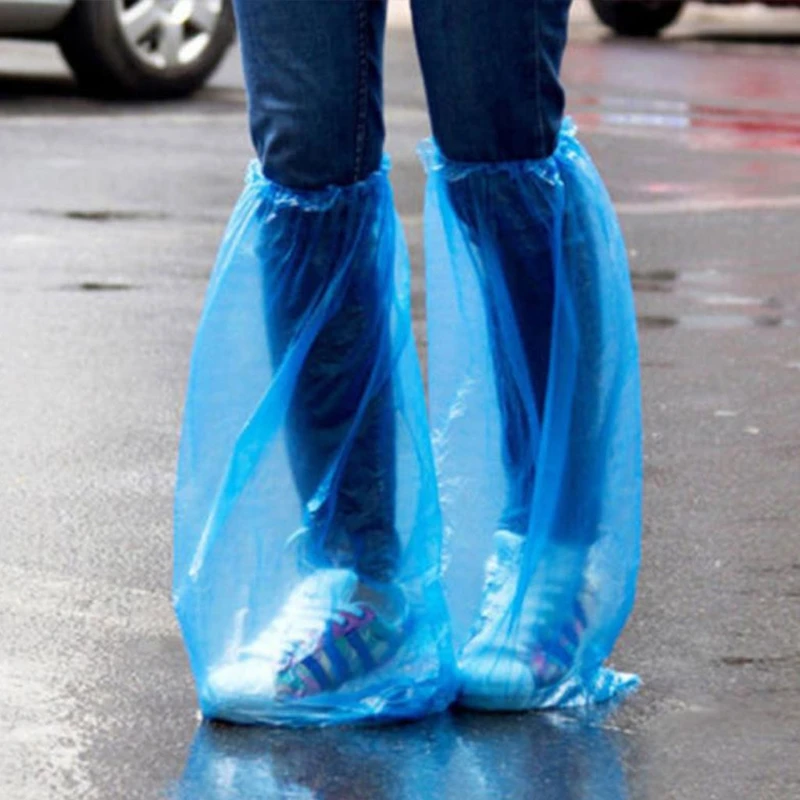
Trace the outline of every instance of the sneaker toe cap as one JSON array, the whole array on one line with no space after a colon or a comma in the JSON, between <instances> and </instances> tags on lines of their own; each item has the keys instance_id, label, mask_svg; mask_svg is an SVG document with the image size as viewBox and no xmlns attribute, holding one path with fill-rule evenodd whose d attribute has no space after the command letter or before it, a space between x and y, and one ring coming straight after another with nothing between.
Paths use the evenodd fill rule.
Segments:
<instances>
[{"instance_id":1,"label":"sneaker toe cap","mask_svg":"<svg viewBox=\"0 0 800 800\"><path fill-rule=\"evenodd\" d=\"M460 704L469 708L488 710L521 710L528 707L536 689L533 673L529 666L513 655L499 654L495 652L475 655L465 658L459 664L461 687Z\"/></svg>"}]
</instances>

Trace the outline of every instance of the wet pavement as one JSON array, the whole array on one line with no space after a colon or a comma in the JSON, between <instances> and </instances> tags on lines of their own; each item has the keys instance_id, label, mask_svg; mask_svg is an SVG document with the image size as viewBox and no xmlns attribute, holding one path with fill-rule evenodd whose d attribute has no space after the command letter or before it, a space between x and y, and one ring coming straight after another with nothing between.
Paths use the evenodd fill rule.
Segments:
<instances>
[{"instance_id":1,"label":"wet pavement","mask_svg":"<svg viewBox=\"0 0 800 800\"><path fill-rule=\"evenodd\" d=\"M575 715L450 715L396 728L291 733L198 724L190 676L169 604L171 491L183 388L192 337L215 250L249 156L240 74L234 53L208 90L192 101L153 106L104 106L79 98L51 49L4 43L0 56L0 408L2 541L0 578L0 795L5 800L180 798L184 800L285 797L338 799L451 798L785 800L800 797L800 139L800 21L796 14L753 16L749 27L694 9L663 43L624 43L608 37L579 8L565 70L573 114L609 183L628 239L641 331L647 441L644 559L637 610L614 656L616 666L641 673L644 688L623 705ZM409 33L398 28L390 37L387 92L395 186L416 269L421 267L421 173L413 148L428 128Z\"/></svg>"}]
</instances>

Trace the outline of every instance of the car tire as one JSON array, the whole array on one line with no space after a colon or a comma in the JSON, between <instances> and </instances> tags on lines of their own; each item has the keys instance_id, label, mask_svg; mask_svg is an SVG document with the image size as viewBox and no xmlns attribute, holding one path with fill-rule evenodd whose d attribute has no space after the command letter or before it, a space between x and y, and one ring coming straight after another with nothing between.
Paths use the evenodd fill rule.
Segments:
<instances>
[{"instance_id":1,"label":"car tire","mask_svg":"<svg viewBox=\"0 0 800 800\"><path fill-rule=\"evenodd\" d=\"M159 26L169 12L155 0L77 0L59 31L58 44L66 60L72 69L82 90L88 94L110 99L119 98L158 99L185 96L200 88L220 63L235 34L235 25L231 0L194 0L180 8L213 10L204 17L198 17L206 27L201 29L193 18L187 21L168 19L169 33L165 34ZM154 20L152 30L146 33L145 47L134 43L135 34L123 14L136 6L149 13L148 22ZM181 37L180 49L171 42L167 57L161 56L158 35Z\"/></svg>"},{"instance_id":2,"label":"car tire","mask_svg":"<svg viewBox=\"0 0 800 800\"><path fill-rule=\"evenodd\" d=\"M683 0L591 0L591 5L601 21L620 35L635 37L655 37L665 28L676 20L684 5Z\"/></svg>"}]
</instances>

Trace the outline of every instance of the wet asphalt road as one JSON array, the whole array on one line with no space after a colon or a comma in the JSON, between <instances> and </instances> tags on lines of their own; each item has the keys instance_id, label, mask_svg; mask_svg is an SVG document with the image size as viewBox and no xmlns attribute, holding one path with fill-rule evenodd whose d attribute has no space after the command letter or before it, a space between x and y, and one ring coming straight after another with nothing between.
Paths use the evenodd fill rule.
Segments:
<instances>
[{"instance_id":1,"label":"wet asphalt road","mask_svg":"<svg viewBox=\"0 0 800 800\"><path fill-rule=\"evenodd\" d=\"M605 800L789 800L800 797L800 158L800 14L738 16L736 25L696 12L666 42L633 44L607 39L579 8L565 72L573 112L618 204L629 246L641 328L647 438L645 556L637 610L615 654L615 665L641 673L645 688L621 707L578 716L448 716L391 729L292 733L198 725L190 677L169 603L171 491L182 395L190 346L214 252L249 158L240 75L234 52L209 89L192 101L156 106L104 106L80 99L51 50L3 43L0 50L0 392L0 510L0 797L6 800L181 798L472 799ZM415 264L419 269L422 174L413 152L427 125L409 33L392 31L388 55L388 112L396 189Z\"/></svg>"}]
</instances>

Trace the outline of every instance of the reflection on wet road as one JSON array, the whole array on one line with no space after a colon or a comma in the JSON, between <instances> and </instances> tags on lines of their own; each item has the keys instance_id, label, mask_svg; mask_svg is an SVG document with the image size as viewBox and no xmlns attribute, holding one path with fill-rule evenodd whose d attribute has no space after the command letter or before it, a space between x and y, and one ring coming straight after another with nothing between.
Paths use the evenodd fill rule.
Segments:
<instances>
[{"instance_id":1,"label":"reflection on wet road","mask_svg":"<svg viewBox=\"0 0 800 800\"><path fill-rule=\"evenodd\" d=\"M569 80L579 82L571 94L571 112L584 132L647 143L650 162L660 157L664 179L640 171L630 180L610 179L621 215L649 217L800 210L800 127L800 88L789 76L794 66L792 58L781 58L781 49L759 51L758 56L718 47L711 51L688 40L671 47L660 44L630 45L610 57L608 43L577 42L565 69ZM796 327L800 322L800 273L794 253L775 271L766 272L755 240L749 251L727 259L722 267L710 269L707 259L690 260L671 270L640 265L633 249L633 280L638 296L642 331L668 329L679 325L688 329L715 331L752 328ZM724 239L718 243L719 252L727 249Z\"/></svg>"},{"instance_id":2,"label":"reflection on wet road","mask_svg":"<svg viewBox=\"0 0 800 800\"><path fill-rule=\"evenodd\" d=\"M800 114L780 113L764 109L746 109L731 107L722 107L679 101L653 100L612 96L579 95L572 100L578 108L577 118L583 128L600 129L606 127L649 129L653 136L679 137L687 148L698 150L758 150L781 151L793 154L800 152Z\"/></svg>"},{"instance_id":3,"label":"reflection on wet road","mask_svg":"<svg viewBox=\"0 0 800 800\"><path fill-rule=\"evenodd\" d=\"M797 499L800 441L800 33L766 39L681 25L667 42L627 43L609 38L584 14L564 68L574 115L617 203L627 238L641 333L646 429L646 525L638 607L614 657L617 667L641 673L644 688L618 708L571 715L482 716L455 714L395 728L301 732L242 729L198 723L188 669L169 602L172 480L186 364L209 270L249 155L240 72L234 54L210 88L193 101L156 106L104 106L79 98L53 55L43 55L35 77L18 77L29 52L10 45L13 67L0 75L0 151L5 155L0 190L0 442L0 508L4 508L0 577L0 762L3 800L82 800L312 798L355 800L534 798L538 800L786 800L800 796L800 510ZM393 30L389 40L387 94L394 187L415 267L415 324L422 339L422 174L413 151L427 124L409 30Z\"/></svg>"},{"instance_id":4,"label":"reflection on wet road","mask_svg":"<svg viewBox=\"0 0 800 800\"><path fill-rule=\"evenodd\" d=\"M605 729L598 715L593 720L564 714L506 718L458 714L438 717L416 725L382 729L325 730L309 733L243 729L207 724L198 728L182 778L167 794L173 800L230 800L234 798L281 797L314 800L349 800L354 797L375 800L422 800L437 796L474 800L492 800L496 798L543 798L609 800L629 800L623 763L628 746L622 733Z\"/></svg>"},{"instance_id":5,"label":"reflection on wet road","mask_svg":"<svg viewBox=\"0 0 800 800\"><path fill-rule=\"evenodd\" d=\"M651 313L639 315L640 325L646 328L670 327L678 324L690 328L717 330L729 328L798 326L800 322L800 275L794 271L768 276L761 275L756 279L741 275L729 275L717 269L682 273L668 270L640 271L634 270L632 276L635 290L641 295L655 294L674 297L671 301L665 297L654 299L640 297L639 308L647 307ZM755 296L746 293L748 289L763 293L769 290L771 284L777 293ZM670 309L674 310L674 316L669 315Z\"/></svg>"}]
</instances>

